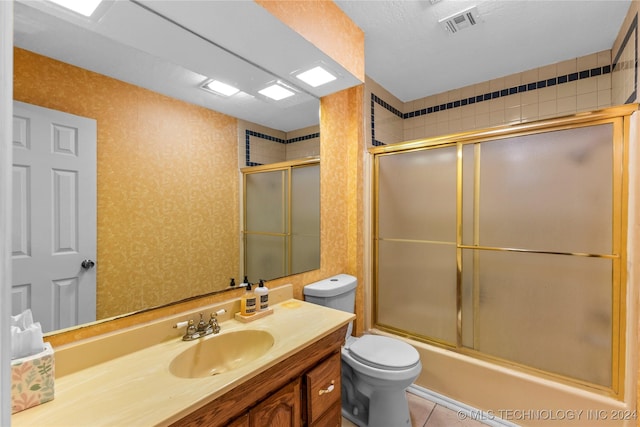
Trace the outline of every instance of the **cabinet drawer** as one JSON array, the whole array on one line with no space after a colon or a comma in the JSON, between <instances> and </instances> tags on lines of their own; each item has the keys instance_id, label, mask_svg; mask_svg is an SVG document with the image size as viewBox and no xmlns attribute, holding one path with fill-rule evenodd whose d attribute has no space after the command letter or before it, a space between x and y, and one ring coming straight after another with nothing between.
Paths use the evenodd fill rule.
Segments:
<instances>
[{"instance_id":1,"label":"cabinet drawer","mask_svg":"<svg viewBox=\"0 0 640 427\"><path fill-rule=\"evenodd\" d=\"M311 425L321 418L323 414L337 402L340 403L341 383L341 363L340 352L334 354L305 375L306 385L308 423Z\"/></svg>"},{"instance_id":2,"label":"cabinet drawer","mask_svg":"<svg viewBox=\"0 0 640 427\"><path fill-rule=\"evenodd\" d=\"M342 427L342 413L341 402L335 402L332 407L325 412L317 421L310 425L310 427Z\"/></svg>"}]
</instances>

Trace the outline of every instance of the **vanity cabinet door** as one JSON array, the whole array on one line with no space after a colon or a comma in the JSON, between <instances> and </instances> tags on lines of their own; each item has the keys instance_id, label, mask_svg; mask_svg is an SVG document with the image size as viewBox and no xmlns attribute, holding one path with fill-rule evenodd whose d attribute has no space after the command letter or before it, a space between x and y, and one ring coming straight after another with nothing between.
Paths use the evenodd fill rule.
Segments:
<instances>
[{"instance_id":1,"label":"vanity cabinet door","mask_svg":"<svg viewBox=\"0 0 640 427\"><path fill-rule=\"evenodd\" d=\"M341 403L342 402L338 401L330 408L316 421L310 427L342 427L342 412Z\"/></svg>"},{"instance_id":2,"label":"vanity cabinet door","mask_svg":"<svg viewBox=\"0 0 640 427\"><path fill-rule=\"evenodd\" d=\"M311 426L341 426L341 415L339 410L341 395L341 360L340 353L336 352L310 371L305 374L306 404L308 424Z\"/></svg>"},{"instance_id":3,"label":"vanity cabinet door","mask_svg":"<svg viewBox=\"0 0 640 427\"><path fill-rule=\"evenodd\" d=\"M249 411L250 423L250 427L262 427L266 426L273 427L300 427L301 421L300 386L300 380L298 379L285 386Z\"/></svg>"}]
</instances>

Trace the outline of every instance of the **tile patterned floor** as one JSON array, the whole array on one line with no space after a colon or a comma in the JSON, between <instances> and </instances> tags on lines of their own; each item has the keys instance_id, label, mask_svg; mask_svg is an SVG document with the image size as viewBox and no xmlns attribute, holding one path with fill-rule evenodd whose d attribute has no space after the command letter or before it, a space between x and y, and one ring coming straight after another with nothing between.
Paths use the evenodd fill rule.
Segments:
<instances>
[{"instance_id":1,"label":"tile patterned floor","mask_svg":"<svg viewBox=\"0 0 640 427\"><path fill-rule=\"evenodd\" d=\"M457 412L435 403L415 395L411 393L407 393L412 424L413 427L484 427L484 424L474 420L468 419L463 420L459 418ZM343 418L342 427L357 427L356 425Z\"/></svg>"}]
</instances>

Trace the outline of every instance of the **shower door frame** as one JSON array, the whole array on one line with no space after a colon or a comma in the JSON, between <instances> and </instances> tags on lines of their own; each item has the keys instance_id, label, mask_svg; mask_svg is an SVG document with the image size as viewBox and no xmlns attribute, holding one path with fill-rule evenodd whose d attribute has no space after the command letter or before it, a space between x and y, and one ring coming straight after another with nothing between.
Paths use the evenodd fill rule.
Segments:
<instances>
[{"instance_id":1,"label":"shower door frame","mask_svg":"<svg viewBox=\"0 0 640 427\"><path fill-rule=\"evenodd\" d=\"M372 326L380 330L403 336L483 360L514 368L569 385L576 386L620 399L624 396L625 357L626 350L627 282L626 266L627 260L628 196L628 166L630 115L639 108L637 104L629 104L621 106L546 120L467 132L370 148L369 153L373 157L372 184ZM612 207L612 241L611 254L566 253L478 246L475 239L473 245L464 245L462 239L462 151L465 146L516 137L598 125L612 123L613 132ZM604 386L556 373L546 371L478 351L462 344L462 253L464 249L508 251L607 258L612 260L612 274L611 387ZM455 344L427 337L378 322L379 243L381 239L379 231L379 163L381 156L404 153L411 151L449 147L453 145L457 147L456 210L456 323L457 338ZM474 300L474 313L478 311ZM478 183L474 176L474 187Z\"/></svg>"}]
</instances>

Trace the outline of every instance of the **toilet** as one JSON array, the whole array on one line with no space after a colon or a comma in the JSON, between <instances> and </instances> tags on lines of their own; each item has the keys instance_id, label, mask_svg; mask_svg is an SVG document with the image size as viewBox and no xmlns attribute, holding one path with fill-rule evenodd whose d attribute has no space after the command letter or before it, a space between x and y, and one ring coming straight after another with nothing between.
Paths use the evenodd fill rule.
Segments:
<instances>
[{"instance_id":1,"label":"toilet","mask_svg":"<svg viewBox=\"0 0 640 427\"><path fill-rule=\"evenodd\" d=\"M361 427L400 427L411 426L408 404L405 391L408 386L413 383L420 373L422 368L417 349L398 339L375 335L364 335L358 338L351 336L353 326L351 322L348 327L345 344L341 350L342 368L342 415L353 423ZM358 282L355 277L345 274L341 274L304 286L305 300L312 303L353 313L355 309L355 290Z\"/></svg>"}]
</instances>

